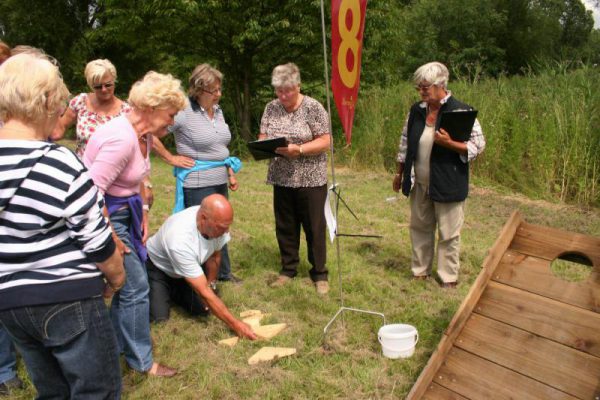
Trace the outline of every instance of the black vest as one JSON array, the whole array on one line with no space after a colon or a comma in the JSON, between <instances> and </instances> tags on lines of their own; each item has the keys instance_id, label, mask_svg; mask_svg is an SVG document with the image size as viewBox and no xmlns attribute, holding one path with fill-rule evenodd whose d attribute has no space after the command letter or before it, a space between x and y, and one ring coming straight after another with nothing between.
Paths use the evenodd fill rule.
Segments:
<instances>
[{"instance_id":1,"label":"black vest","mask_svg":"<svg viewBox=\"0 0 600 400\"><path fill-rule=\"evenodd\" d=\"M459 153L433 143L430 161L430 171L429 196L435 202L456 202L465 200L468 194L469 176L469 165L460 159ZM408 196L411 189L411 170L416 159L420 138L425 128L426 118L426 109L420 107L421 101L411 106L407 127L407 152L403 174L402 191L404 195ZM440 109L435 126L436 132L439 128L442 112L459 109L464 110L473 110L470 106L461 102L450 96Z\"/></svg>"}]
</instances>

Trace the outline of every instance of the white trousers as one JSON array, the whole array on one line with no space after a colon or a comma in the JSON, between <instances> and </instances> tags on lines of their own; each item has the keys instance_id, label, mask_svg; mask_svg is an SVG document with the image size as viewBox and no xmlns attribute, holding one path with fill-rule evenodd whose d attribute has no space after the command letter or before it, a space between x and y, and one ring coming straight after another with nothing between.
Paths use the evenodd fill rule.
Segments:
<instances>
[{"instance_id":1,"label":"white trousers","mask_svg":"<svg viewBox=\"0 0 600 400\"><path fill-rule=\"evenodd\" d=\"M459 267L460 233L464 220L464 201L448 203L435 202L430 199L427 192L428 186L415 183L409 197L411 210L410 223L410 235L412 246L412 255L411 268L414 276L431 275L434 253L436 224L438 232L437 257L437 272L442 282L456 282L458 278Z\"/></svg>"}]
</instances>

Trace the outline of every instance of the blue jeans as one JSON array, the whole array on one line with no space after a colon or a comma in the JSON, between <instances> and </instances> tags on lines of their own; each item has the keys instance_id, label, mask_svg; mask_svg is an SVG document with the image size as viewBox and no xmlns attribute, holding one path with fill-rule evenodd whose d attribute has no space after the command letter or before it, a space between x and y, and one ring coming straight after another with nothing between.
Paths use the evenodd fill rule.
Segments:
<instances>
[{"instance_id":1,"label":"blue jeans","mask_svg":"<svg viewBox=\"0 0 600 400\"><path fill-rule=\"evenodd\" d=\"M121 390L121 374L116 340L103 299L99 296L72 302L26 307L0 311L0 319L23 358L32 381L38 392L37 399L119 399Z\"/></svg>"},{"instance_id":2,"label":"blue jeans","mask_svg":"<svg viewBox=\"0 0 600 400\"><path fill-rule=\"evenodd\" d=\"M16 376L16 358L14 348L11 340L8 334L2 325L0 323L0 384L8 381Z\"/></svg>"},{"instance_id":3,"label":"blue jeans","mask_svg":"<svg viewBox=\"0 0 600 400\"><path fill-rule=\"evenodd\" d=\"M215 193L220 194L228 198L228 188L227 184L196 188L184 188L184 203L186 208L198 205L200 205L203 199L208 196ZM227 244L221 250L221 262L218 275L218 280L227 280L231 278L231 268Z\"/></svg>"},{"instance_id":4,"label":"blue jeans","mask_svg":"<svg viewBox=\"0 0 600 400\"><path fill-rule=\"evenodd\" d=\"M149 316L149 287L146 269L135 252L129 236L129 225L131 221L130 210L126 208L115 212L110 217L110 221L116 234L131 251L124 255L124 266L126 274L126 282L122 289L113 297L110 313L118 341L120 351L123 352L128 365L138 371L146 371L150 369L153 363Z\"/></svg>"}]
</instances>

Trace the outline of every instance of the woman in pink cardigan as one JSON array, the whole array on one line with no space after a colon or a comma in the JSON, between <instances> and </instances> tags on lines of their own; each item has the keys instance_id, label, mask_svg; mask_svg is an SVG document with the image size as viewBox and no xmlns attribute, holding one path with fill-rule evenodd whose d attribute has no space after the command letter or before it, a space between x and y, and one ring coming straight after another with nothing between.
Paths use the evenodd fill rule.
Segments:
<instances>
[{"instance_id":1,"label":"woman in pink cardigan","mask_svg":"<svg viewBox=\"0 0 600 400\"><path fill-rule=\"evenodd\" d=\"M149 319L149 289L145 263L147 255L145 245L148 234L148 218L149 206L144 200L146 196L143 181L150 171L150 152L154 135L159 138L167 134L167 127L174 123L174 116L187 105L187 100L179 82L170 75L161 74L151 71L133 85L128 100L133 110L100 126L89 141L83 157L83 161L94 181L104 195L106 204L105 211L109 216L118 247L124 252L124 263L127 276L126 283L114 297L111 306L111 316L119 342L119 346L130 368L155 376L174 376L177 371L153 361Z\"/></svg>"}]
</instances>

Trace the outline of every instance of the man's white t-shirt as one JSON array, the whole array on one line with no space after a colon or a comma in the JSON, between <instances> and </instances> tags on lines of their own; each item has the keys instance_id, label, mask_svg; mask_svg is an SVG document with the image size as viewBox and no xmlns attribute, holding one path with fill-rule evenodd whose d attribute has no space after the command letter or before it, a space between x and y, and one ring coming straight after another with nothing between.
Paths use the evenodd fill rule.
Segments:
<instances>
[{"instance_id":1,"label":"man's white t-shirt","mask_svg":"<svg viewBox=\"0 0 600 400\"><path fill-rule=\"evenodd\" d=\"M229 233L213 239L205 239L198 230L196 223L196 215L200 207L195 205L169 217L161 227L158 232L147 241L148 256L156 267L172 278L195 278L205 274L200 266L216 251L220 250L230 239Z\"/></svg>"}]
</instances>

